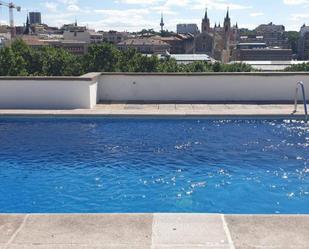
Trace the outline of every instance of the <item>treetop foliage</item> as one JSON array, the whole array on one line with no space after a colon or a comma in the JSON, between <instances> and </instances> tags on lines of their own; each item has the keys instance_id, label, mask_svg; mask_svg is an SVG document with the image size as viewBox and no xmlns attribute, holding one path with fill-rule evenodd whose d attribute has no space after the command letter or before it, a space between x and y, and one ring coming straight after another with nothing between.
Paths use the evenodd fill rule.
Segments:
<instances>
[{"instance_id":1,"label":"treetop foliage","mask_svg":"<svg viewBox=\"0 0 309 249\"><path fill-rule=\"evenodd\" d=\"M301 64L295 64L285 69L285 71L290 72L309 72L309 63L303 63Z\"/></svg>"},{"instance_id":2,"label":"treetop foliage","mask_svg":"<svg viewBox=\"0 0 309 249\"><path fill-rule=\"evenodd\" d=\"M12 43L10 47L5 47L0 50L0 76L78 76L90 72L248 72L253 71L252 67L248 65L239 63L237 64L228 64L200 62L196 62L188 64L177 64L176 60L169 58L161 59L156 56L146 56L139 53L135 50L121 51L117 49L114 45L106 43L95 44L90 46L86 55L82 56L76 56L63 49L55 48L49 46L45 46L35 49L29 46L21 40L17 40Z\"/></svg>"}]
</instances>

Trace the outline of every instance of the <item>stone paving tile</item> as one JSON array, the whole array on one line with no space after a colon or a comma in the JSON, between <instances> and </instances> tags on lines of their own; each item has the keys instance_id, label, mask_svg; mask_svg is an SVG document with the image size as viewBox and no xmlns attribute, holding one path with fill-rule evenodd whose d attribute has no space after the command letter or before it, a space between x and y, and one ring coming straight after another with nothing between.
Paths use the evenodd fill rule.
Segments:
<instances>
[{"instance_id":1,"label":"stone paving tile","mask_svg":"<svg viewBox=\"0 0 309 249\"><path fill-rule=\"evenodd\" d=\"M123 108L127 105L125 104L100 104L98 105L93 109L98 110L120 110L125 109Z\"/></svg>"},{"instance_id":2,"label":"stone paving tile","mask_svg":"<svg viewBox=\"0 0 309 249\"><path fill-rule=\"evenodd\" d=\"M221 247L225 248L229 246L223 226L222 220L220 215L194 214L183 215L175 214L154 214L152 242L153 242L153 248L201 248L217 248Z\"/></svg>"},{"instance_id":3,"label":"stone paving tile","mask_svg":"<svg viewBox=\"0 0 309 249\"><path fill-rule=\"evenodd\" d=\"M176 110L176 104L159 104L159 110Z\"/></svg>"},{"instance_id":4,"label":"stone paving tile","mask_svg":"<svg viewBox=\"0 0 309 249\"><path fill-rule=\"evenodd\" d=\"M191 104L176 104L176 110L180 110L191 111L193 110L193 105Z\"/></svg>"},{"instance_id":5,"label":"stone paving tile","mask_svg":"<svg viewBox=\"0 0 309 249\"><path fill-rule=\"evenodd\" d=\"M128 245L128 248L135 246L143 246L147 247L151 244L152 222L152 215L140 214L120 215L109 215L30 215L27 220L23 228L12 242L14 244L56 244L105 245L116 245L120 246L124 245Z\"/></svg>"},{"instance_id":6,"label":"stone paving tile","mask_svg":"<svg viewBox=\"0 0 309 249\"><path fill-rule=\"evenodd\" d=\"M0 215L0 247L1 249L1 244L4 244L8 242L12 236L21 225L25 216L26 215Z\"/></svg>"},{"instance_id":7,"label":"stone paving tile","mask_svg":"<svg viewBox=\"0 0 309 249\"><path fill-rule=\"evenodd\" d=\"M159 105L153 104L127 104L121 109L124 110L133 110L150 111L155 111L159 109Z\"/></svg>"},{"instance_id":8,"label":"stone paving tile","mask_svg":"<svg viewBox=\"0 0 309 249\"><path fill-rule=\"evenodd\" d=\"M278 248L282 249L295 248L295 249L300 248L302 249L309 248L309 216L251 216L240 216L227 215L225 216L234 244L237 249Z\"/></svg>"}]
</instances>

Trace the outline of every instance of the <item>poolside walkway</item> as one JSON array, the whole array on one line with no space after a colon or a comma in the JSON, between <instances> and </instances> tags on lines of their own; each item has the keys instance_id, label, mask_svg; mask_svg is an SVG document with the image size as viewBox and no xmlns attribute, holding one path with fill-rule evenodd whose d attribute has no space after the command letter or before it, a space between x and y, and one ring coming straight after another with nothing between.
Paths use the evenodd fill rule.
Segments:
<instances>
[{"instance_id":1,"label":"poolside walkway","mask_svg":"<svg viewBox=\"0 0 309 249\"><path fill-rule=\"evenodd\" d=\"M309 216L244 216L195 214L92 214L86 215L0 215L0 249L103 249L201 249L254 249L261 248L292 249L309 249Z\"/></svg>"},{"instance_id":2,"label":"poolside walkway","mask_svg":"<svg viewBox=\"0 0 309 249\"><path fill-rule=\"evenodd\" d=\"M294 106L290 104L213 104L124 104L99 104L93 109L56 110L8 110L0 109L0 115L74 115L79 116L83 115L114 116L189 116L203 116L216 118L229 116L234 117L250 117L252 116L257 117L285 117L287 118L303 116L304 114L304 110L303 106L299 105L299 110L296 114L292 114Z\"/></svg>"}]
</instances>

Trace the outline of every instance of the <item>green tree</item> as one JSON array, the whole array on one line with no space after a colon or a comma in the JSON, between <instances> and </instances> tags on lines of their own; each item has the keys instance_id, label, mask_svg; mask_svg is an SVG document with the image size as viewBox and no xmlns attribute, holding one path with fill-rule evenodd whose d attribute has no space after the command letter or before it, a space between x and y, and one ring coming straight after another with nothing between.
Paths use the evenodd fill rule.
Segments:
<instances>
[{"instance_id":1,"label":"green tree","mask_svg":"<svg viewBox=\"0 0 309 249\"><path fill-rule=\"evenodd\" d=\"M23 40L19 39L17 39L11 44L11 48L16 57L20 56L21 57L22 57L25 63L25 68L27 72L27 74L31 75L35 75L36 73L41 71L41 67L42 67L41 63L40 56L37 56L34 49L27 45Z\"/></svg>"},{"instance_id":2,"label":"green tree","mask_svg":"<svg viewBox=\"0 0 309 249\"><path fill-rule=\"evenodd\" d=\"M220 64L220 68L219 71L222 72L249 72L254 71L252 67L250 65L243 63L236 63L232 64Z\"/></svg>"},{"instance_id":3,"label":"green tree","mask_svg":"<svg viewBox=\"0 0 309 249\"><path fill-rule=\"evenodd\" d=\"M304 63L300 64L296 64L289 67L285 69L285 71L292 72L309 72L309 63Z\"/></svg>"},{"instance_id":4,"label":"green tree","mask_svg":"<svg viewBox=\"0 0 309 249\"><path fill-rule=\"evenodd\" d=\"M103 43L99 44L91 45L88 50L88 54L84 56L83 61L83 66L86 72L112 72L117 71L117 67L120 57L120 52L114 45L106 43Z\"/></svg>"},{"instance_id":5,"label":"green tree","mask_svg":"<svg viewBox=\"0 0 309 249\"><path fill-rule=\"evenodd\" d=\"M77 57L71 54L65 50L63 49L55 48L47 46L45 46L40 49L39 53L42 58L42 75L53 76L75 76L83 74L84 72L82 68L81 61L78 60Z\"/></svg>"},{"instance_id":6,"label":"green tree","mask_svg":"<svg viewBox=\"0 0 309 249\"><path fill-rule=\"evenodd\" d=\"M24 76L28 75L26 68L26 63L24 59L19 55L14 54L13 50L9 47L5 47L5 48L0 49L0 75L3 76Z\"/></svg>"},{"instance_id":7,"label":"green tree","mask_svg":"<svg viewBox=\"0 0 309 249\"><path fill-rule=\"evenodd\" d=\"M295 55L296 54L298 53L298 43L300 36L299 32L295 31L288 31L287 33L286 31L286 36L287 36L290 47Z\"/></svg>"}]
</instances>

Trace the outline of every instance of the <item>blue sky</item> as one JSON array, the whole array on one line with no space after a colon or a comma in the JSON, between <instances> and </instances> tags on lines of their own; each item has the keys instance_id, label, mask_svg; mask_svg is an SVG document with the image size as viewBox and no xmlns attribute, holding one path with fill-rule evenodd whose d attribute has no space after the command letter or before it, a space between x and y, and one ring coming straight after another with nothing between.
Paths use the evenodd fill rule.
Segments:
<instances>
[{"instance_id":1,"label":"blue sky","mask_svg":"<svg viewBox=\"0 0 309 249\"><path fill-rule=\"evenodd\" d=\"M27 11L42 11L42 21L52 26L59 26L64 23L72 23L76 18L80 24L85 25L92 29L109 30L111 29L121 31L127 30L130 31L139 30L143 28L153 28L159 31L160 13L163 12L167 30L176 30L176 23L196 23L200 26L201 19L204 14L205 7L207 4L212 25L216 22L222 22L228 6L229 5L232 22L234 23L238 22L240 27L244 27L253 28L259 24L273 22L277 24L284 24L287 30L298 30L303 23L309 24L309 0L234 0L230 1L226 0L86 0L12 0L23 8L21 13L15 13L15 20L17 24L24 24ZM2 24L8 22L8 10L2 7L0 10L0 20Z\"/></svg>"}]
</instances>

